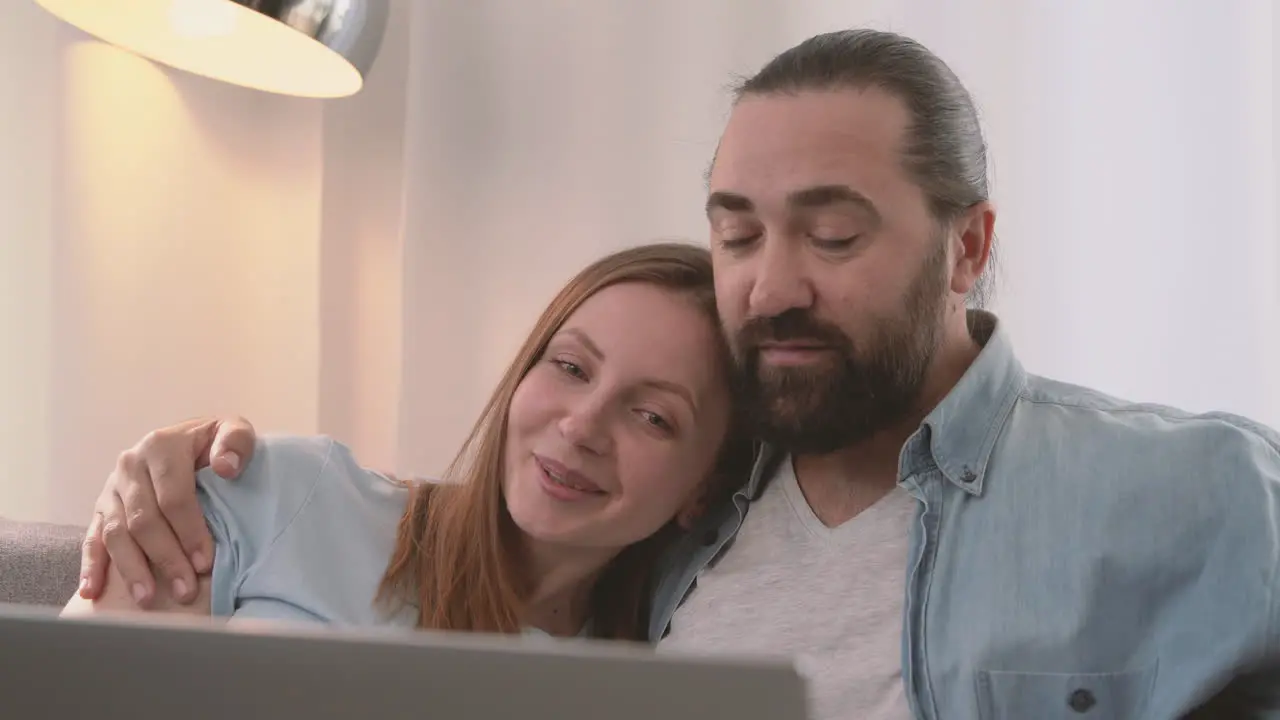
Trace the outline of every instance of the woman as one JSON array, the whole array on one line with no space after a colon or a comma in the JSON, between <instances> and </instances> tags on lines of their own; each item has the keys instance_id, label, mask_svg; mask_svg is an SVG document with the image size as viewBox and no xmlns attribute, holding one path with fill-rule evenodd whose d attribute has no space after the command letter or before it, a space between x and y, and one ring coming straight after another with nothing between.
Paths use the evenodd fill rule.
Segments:
<instances>
[{"instance_id":1,"label":"woman","mask_svg":"<svg viewBox=\"0 0 1280 720\"><path fill-rule=\"evenodd\" d=\"M691 519L702 504L728 492L745 474L750 448L732 426L729 383L730 359L717 322L709 254L691 245L657 244L617 252L589 266L563 288L542 315L487 404L442 484L404 485L360 467L346 449L327 439L285 438L261 441L239 479L229 482L206 470L198 475L198 497L215 542L212 576L201 579L198 600L188 606L169 601L160 590L148 609L241 618L308 619L348 624L400 624L432 629L513 633L525 631L644 640L651 568L672 521ZM140 608L113 570L98 600L71 599L66 614Z\"/></svg>"}]
</instances>

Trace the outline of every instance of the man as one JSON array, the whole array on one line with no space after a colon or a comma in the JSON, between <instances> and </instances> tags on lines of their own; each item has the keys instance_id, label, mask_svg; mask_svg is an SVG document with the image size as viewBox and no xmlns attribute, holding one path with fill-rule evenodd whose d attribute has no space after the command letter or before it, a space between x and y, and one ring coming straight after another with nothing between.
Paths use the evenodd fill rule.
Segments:
<instances>
[{"instance_id":1,"label":"man","mask_svg":"<svg viewBox=\"0 0 1280 720\"><path fill-rule=\"evenodd\" d=\"M1251 713L1280 718L1280 437L1242 418L1133 404L1026 374L997 318L967 306L983 297L996 215L988 199L985 145L970 96L946 65L918 44L895 34L855 29L813 37L779 56L741 86L710 171L707 205L722 320L740 365L742 398L762 440L757 465L744 488L671 551L651 627L663 650L793 654L810 682L814 718L925 718L1173 717ZM181 553L207 552L184 464L179 482L156 482L173 529L135 529L148 557L179 577L190 571ZM183 444L183 464L221 456L216 422L185 425L148 441ZM123 511L109 484L99 507L115 528ZM86 573L96 579L104 562L98 543L86 548ZM113 555L145 569L142 550L123 541ZM240 458L251 450L252 428L232 424Z\"/></svg>"}]
</instances>

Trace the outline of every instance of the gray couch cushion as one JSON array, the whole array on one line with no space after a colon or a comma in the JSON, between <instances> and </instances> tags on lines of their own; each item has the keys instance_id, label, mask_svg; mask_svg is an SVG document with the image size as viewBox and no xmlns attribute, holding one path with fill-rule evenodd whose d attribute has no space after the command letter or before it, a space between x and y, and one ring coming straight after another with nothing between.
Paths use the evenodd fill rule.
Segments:
<instances>
[{"instance_id":1,"label":"gray couch cushion","mask_svg":"<svg viewBox=\"0 0 1280 720\"><path fill-rule=\"evenodd\" d=\"M78 585L80 547L84 532L83 528L45 523L19 522L0 518L0 603L9 603L43 605L63 605L70 599Z\"/></svg>"}]
</instances>

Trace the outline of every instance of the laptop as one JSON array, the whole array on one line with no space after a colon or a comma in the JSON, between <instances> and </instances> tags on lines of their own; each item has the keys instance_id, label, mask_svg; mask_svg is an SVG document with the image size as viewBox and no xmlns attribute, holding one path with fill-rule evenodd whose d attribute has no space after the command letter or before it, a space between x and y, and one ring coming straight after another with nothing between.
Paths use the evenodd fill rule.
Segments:
<instances>
[{"instance_id":1,"label":"laptop","mask_svg":"<svg viewBox=\"0 0 1280 720\"><path fill-rule=\"evenodd\" d=\"M591 640L516 637L378 629L345 629L316 625L236 625L180 616L124 615L59 620L56 609L0 605L0 715L6 718L93 718L97 720L211 720L215 718L481 720L501 719L560 720L806 720L806 689L792 662L781 659L735 659L656 653L646 646Z\"/></svg>"}]
</instances>

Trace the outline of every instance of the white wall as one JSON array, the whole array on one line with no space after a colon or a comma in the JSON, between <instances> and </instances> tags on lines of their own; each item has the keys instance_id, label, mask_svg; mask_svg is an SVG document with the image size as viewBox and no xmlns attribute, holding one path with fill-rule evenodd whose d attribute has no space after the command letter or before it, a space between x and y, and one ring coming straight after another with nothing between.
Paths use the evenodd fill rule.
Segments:
<instances>
[{"instance_id":1,"label":"white wall","mask_svg":"<svg viewBox=\"0 0 1280 720\"><path fill-rule=\"evenodd\" d=\"M1280 253L1277 230L1274 87L1272 4L1250 0L1218 3L1091 2L1049 5L1026 18L1017 33L1034 50L1021 57L1019 82L987 109L1014 122L1014 133L995 137L999 195L1006 209L1002 230L1008 249L1007 294L1000 306L1016 332L1025 362L1036 370L1133 398L1150 399L1198 410L1223 407L1280 427Z\"/></svg>"},{"instance_id":2,"label":"white wall","mask_svg":"<svg viewBox=\"0 0 1280 720\"><path fill-rule=\"evenodd\" d=\"M924 0L748 2L728 0L595 3L476 0L466 4L431 4L413 16L406 227L407 276L420 281L406 301L404 408L399 465L425 474L444 467L537 312L568 275L602 252L654 238L705 240L702 175L726 116L730 75L752 72L777 52L815 33L860 24L905 32L925 42L953 66L977 98L990 140L1003 258L996 304L1028 369L1130 398L1201 410L1225 408L1280 427L1280 275L1276 211L1275 10L1260 0L1169 4L1154 0L1053 2Z\"/></svg>"},{"instance_id":3,"label":"white wall","mask_svg":"<svg viewBox=\"0 0 1280 720\"><path fill-rule=\"evenodd\" d=\"M961 3L920 0L853 3L797 2L788 43L825 29L864 24L901 31L919 39L950 63L977 99L990 142L1003 264L995 307L1014 335L1022 361L1033 371L1131 398L1166 403L1194 410L1227 409L1280 427L1280 285L1280 231L1275 222L1277 202L1275 139L1280 117L1275 108L1280 14L1272 3L1255 0L1173 3L1156 0L1079 0L1068 3L995 0Z\"/></svg>"},{"instance_id":4,"label":"white wall","mask_svg":"<svg viewBox=\"0 0 1280 720\"><path fill-rule=\"evenodd\" d=\"M991 142L1005 262L997 302L1028 368L1138 399L1237 411L1280 426L1280 268L1276 219L1276 10L1262 0L1168 4L1154 0L1054 2L905 0L660 0L608 3L512 0L425 3L397 0L388 43L364 94L332 103L278 98L157 69L57 26L29 2L9 13L0 29L0 103L22 111L0 113L0 398L0 447L10 467L0 479L0 514L81 522L116 453L152 427L211 411L243 413L265 431L328 432L352 444L367 464L403 473L436 474L448 463L500 373L545 302L568 275L603 252L656 238L705 239L702 175L726 116L728 82L812 33L863 23L918 36L954 66L978 99Z\"/></svg>"},{"instance_id":5,"label":"white wall","mask_svg":"<svg viewBox=\"0 0 1280 720\"><path fill-rule=\"evenodd\" d=\"M406 193L406 277L416 281L405 289L405 362L399 467L419 474L438 475L452 458L501 373L547 301L572 273L605 252L656 239L705 240L702 178L723 122L726 98L721 91L732 72L756 66L783 45L776 28L787 19L780 2L654 0L643 3L518 2L514 0L474 0L467 3L430 3L414 9L411 46Z\"/></svg>"},{"instance_id":6,"label":"white wall","mask_svg":"<svg viewBox=\"0 0 1280 720\"><path fill-rule=\"evenodd\" d=\"M438 474L451 459L504 368L545 303L570 274L604 252L657 238L703 239L702 176L723 119L723 87L732 70L761 62L774 44L768 36L783 16L779 3L659 0L645 3L512 2L508 0L476 0L466 3L431 3L415 9L412 26L406 190L406 276L418 280L405 288L405 380L398 465L421 474Z\"/></svg>"}]
</instances>

